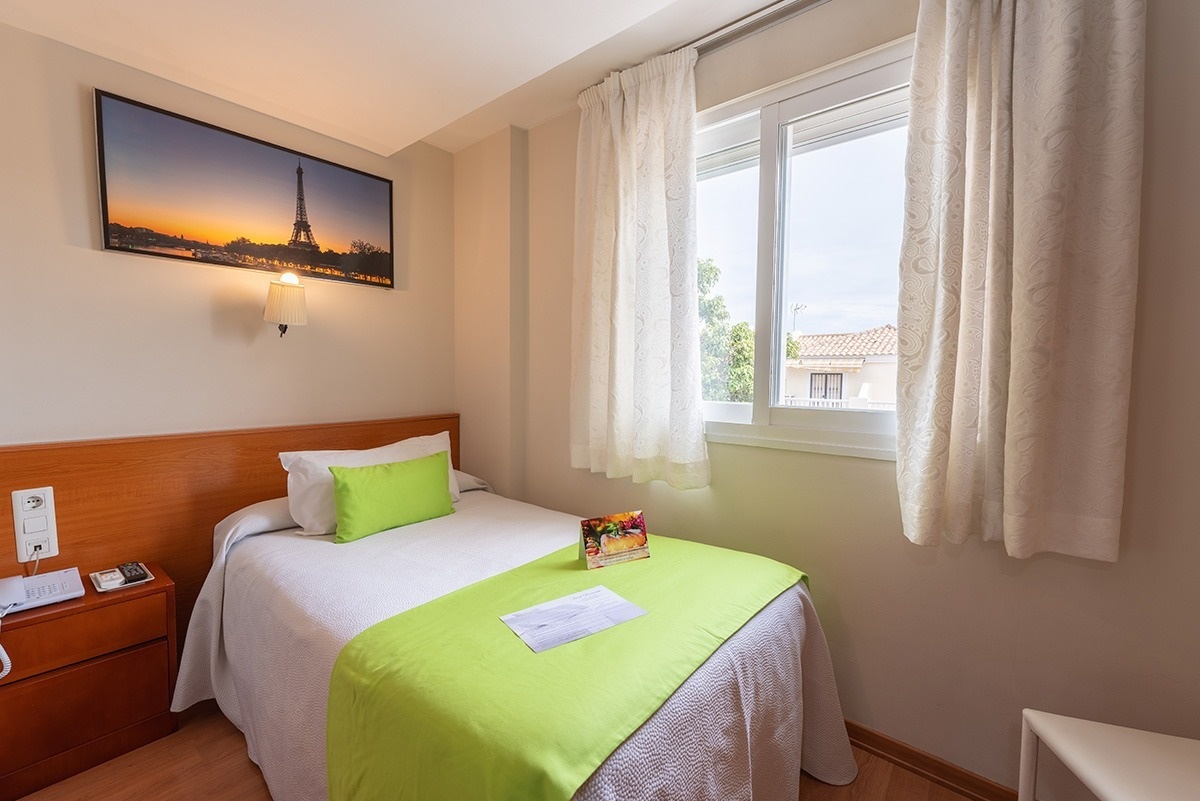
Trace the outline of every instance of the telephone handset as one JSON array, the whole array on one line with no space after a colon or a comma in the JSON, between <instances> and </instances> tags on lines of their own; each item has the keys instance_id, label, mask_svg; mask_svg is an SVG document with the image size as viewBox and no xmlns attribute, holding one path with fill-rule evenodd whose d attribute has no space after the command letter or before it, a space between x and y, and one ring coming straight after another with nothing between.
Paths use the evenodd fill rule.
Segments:
<instances>
[{"instance_id":1,"label":"telephone handset","mask_svg":"<svg viewBox=\"0 0 1200 801\"><path fill-rule=\"evenodd\" d=\"M17 576L0 580L0 619L10 612L30 609L83 596L84 590L77 568L69 568L36 576L26 577ZM11 669L11 661L0 644L0 678L4 677Z\"/></svg>"},{"instance_id":2,"label":"telephone handset","mask_svg":"<svg viewBox=\"0 0 1200 801\"><path fill-rule=\"evenodd\" d=\"M25 603L26 599L24 580L22 576L15 576L10 578L0 579L0 615L6 613L5 607L15 607Z\"/></svg>"}]
</instances>

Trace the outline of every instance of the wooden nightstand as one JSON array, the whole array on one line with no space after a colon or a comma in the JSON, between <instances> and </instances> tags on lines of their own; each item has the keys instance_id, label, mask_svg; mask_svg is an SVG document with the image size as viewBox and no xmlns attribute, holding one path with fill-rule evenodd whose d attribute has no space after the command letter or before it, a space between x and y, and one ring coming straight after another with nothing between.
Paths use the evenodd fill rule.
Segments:
<instances>
[{"instance_id":1,"label":"wooden nightstand","mask_svg":"<svg viewBox=\"0 0 1200 801\"><path fill-rule=\"evenodd\" d=\"M177 729L177 717L168 710L177 668L175 613L175 585L159 564L146 563L155 580L139 586L101 594L95 591L87 574L81 575L86 594L81 598L6 616L0 626L0 640L12 659L13 671L0 682L0 801L10 801L158 739Z\"/></svg>"}]
</instances>

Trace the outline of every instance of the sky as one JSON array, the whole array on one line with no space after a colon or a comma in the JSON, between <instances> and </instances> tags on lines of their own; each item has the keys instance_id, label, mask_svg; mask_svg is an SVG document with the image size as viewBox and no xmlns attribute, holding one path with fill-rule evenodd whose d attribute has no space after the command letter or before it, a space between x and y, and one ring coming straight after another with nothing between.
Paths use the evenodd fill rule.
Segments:
<instances>
[{"instance_id":1,"label":"sky","mask_svg":"<svg viewBox=\"0 0 1200 801\"><path fill-rule=\"evenodd\" d=\"M302 165L307 216L316 242L323 250L348 251L350 240L361 239L391 251L390 186L388 182L105 96L101 103L109 221L132 227L142 226L164 233L222 245L240 236L264 244L284 244L290 239L296 216L296 166Z\"/></svg>"},{"instance_id":2,"label":"sky","mask_svg":"<svg viewBox=\"0 0 1200 801\"><path fill-rule=\"evenodd\" d=\"M907 128L901 127L789 156L789 198L785 234L786 271L783 286L783 328L808 334L855 332L896 321L899 252L903 220L904 162ZM733 322L754 322L758 226L758 162L745 169L698 182L698 258L713 258L722 274L715 292L724 296ZM793 313L793 304L803 308Z\"/></svg>"}]
</instances>

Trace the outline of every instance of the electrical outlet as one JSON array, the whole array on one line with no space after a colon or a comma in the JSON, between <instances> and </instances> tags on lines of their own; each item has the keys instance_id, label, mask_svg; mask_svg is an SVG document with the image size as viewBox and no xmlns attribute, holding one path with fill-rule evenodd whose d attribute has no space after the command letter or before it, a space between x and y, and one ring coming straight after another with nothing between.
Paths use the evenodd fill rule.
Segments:
<instances>
[{"instance_id":1,"label":"electrical outlet","mask_svg":"<svg viewBox=\"0 0 1200 801\"><path fill-rule=\"evenodd\" d=\"M12 502L17 561L23 563L39 558L43 559L58 555L57 525L52 487L12 491Z\"/></svg>"}]
</instances>

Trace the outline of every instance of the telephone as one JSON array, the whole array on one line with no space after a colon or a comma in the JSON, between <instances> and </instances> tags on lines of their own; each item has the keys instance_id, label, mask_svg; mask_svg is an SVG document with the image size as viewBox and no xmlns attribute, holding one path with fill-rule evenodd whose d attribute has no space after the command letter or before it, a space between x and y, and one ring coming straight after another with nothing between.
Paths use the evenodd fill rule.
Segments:
<instances>
[{"instance_id":1,"label":"telephone","mask_svg":"<svg viewBox=\"0 0 1200 801\"><path fill-rule=\"evenodd\" d=\"M26 577L17 576L0 580L0 618L13 611L21 611L80 597L85 593L77 568L69 568L36 576ZM0 644L0 678L4 677L11 669L11 661Z\"/></svg>"}]
</instances>

